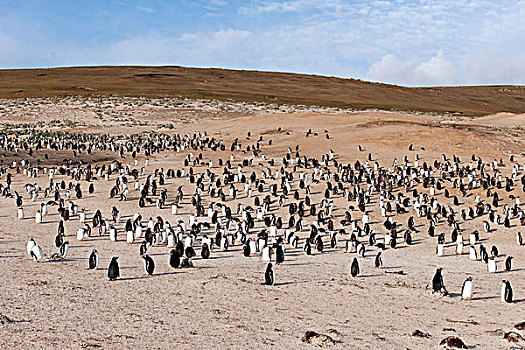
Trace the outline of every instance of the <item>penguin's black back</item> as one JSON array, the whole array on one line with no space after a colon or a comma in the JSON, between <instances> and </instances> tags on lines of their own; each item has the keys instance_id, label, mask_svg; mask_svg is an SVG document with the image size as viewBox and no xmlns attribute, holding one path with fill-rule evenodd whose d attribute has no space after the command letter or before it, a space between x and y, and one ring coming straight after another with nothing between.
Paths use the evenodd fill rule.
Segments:
<instances>
[{"instance_id":1,"label":"penguin's black back","mask_svg":"<svg viewBox=\"0 0 525 350\"><path fill-rule=\"evenodd\" d=\"M176 268L178 268L180 265L180 255L177 250L173 249L171 252L170 256L170 260L169 262L171 267Z\"/></svg>"},{"instance_id":2,"label":"penguin's black back","mask_svg":"<svg viewBox=\"0 0 525 350\"><path fill-rule=\"evenodd\" d=\"M120 275L119 266L116 258L113 258L109 266L108 271L108 278L111 280L117 279Z\"/></svg>"}]
</instances>

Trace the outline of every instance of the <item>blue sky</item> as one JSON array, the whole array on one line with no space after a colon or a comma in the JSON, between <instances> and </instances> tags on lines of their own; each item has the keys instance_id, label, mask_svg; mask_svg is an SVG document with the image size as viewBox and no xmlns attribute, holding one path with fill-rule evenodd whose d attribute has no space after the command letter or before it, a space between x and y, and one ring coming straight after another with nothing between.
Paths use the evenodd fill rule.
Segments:
<instances>
[{"instance_id":1,"label":"blue sky","mask_svg":"<svg viewBox=\"0 0 525 350\"><path fill-rule=\"evenodd\" d=\"M89 65L174 65L296 72L355 78L414 86L428 85L525 84L525 0L482 1L478 0L402 0L388 1L296 0L284 1L250 0L186 0L56 1L36 0L32 1L0 0L0 68L45 67Z\"/></svg>"}]
</instances>

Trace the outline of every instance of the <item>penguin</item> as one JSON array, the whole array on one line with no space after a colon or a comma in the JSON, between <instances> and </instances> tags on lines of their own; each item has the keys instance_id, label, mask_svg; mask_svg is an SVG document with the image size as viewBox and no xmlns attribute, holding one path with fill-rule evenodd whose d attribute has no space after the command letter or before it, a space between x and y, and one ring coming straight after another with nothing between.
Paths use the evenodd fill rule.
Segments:
<instances>
[{"instance_id":1,"label":"penguin","mask_svg":"<svg viewBox=\"0 0 525 350\"><path fill-rule=\"evenodd\" d=\"M108 277L110 281L113 281L120 277L119 265L117 259L118 261L118 257L113 257L109 265L108 270Z\"/></svg>"},{"instance_id":2,"label":"penguin","mask_svg":"<svg viewBox=\"0 0 525 350\"><path fill-rule=\"evenodd\" d=\"M251 239L247 239L249 240L243 245L243 254L245 257L249 257L251 254L251 250L250 245Z\"/></svg>"},{"instance_id":3,"label":"penguin","mask_svg":"<svg viewBox=\"0 0 525 350\"><path fill-rule=\"evenodd\" d=\"M263 261L271 261L272 257L272 248L269 246L265 246L262 250L262 257Z\"/></svg>"},{"instance_id":4,"label":"penguin","mask_svg":"<svg viewBox=\"0 0 525 350\"><path fill-rule=\"evenodd\" d=\"M462 255L463 253L463 242L459 240L456 243L456 255Z\"/></svg>"},{"instance_id":5,"label":"penguin","mask_svg":"<svg viewBox=\"0 0 525 350\"><path fill-rule=\"evenodd\" d=\"M359 273L359 265L358 261L356 257L355 256L352 262L350 270L352 277L356 277Z\"/></svg>"},{"instance_id":6,"label":"penguin","mask_svg":"<svg viewBox=\"0 0 525 350\"><path fill-rule=\"evenodd\" d=\"M151 275L154 273L155 265L155 264L152 258L148 255L143 255L142 258L144 261L144 266L145 274L147 275Z\"/></svg>"},{"instance_id":7,"label":"penguin","mask_svg":"<svg viewBox=\"0 0 525 350\"><path fill-rule=\"evenodd\" d=\"M284 250L282 245L280 244L279 243L276 247L276 264L281 264L283 263L285 258L284 254Z\"/></svg>"},{"instance_id":8,"label":"penguin","mask_svg":"<svg viewBox=\"0 0 525 350\"><path fill-rule=\"evenodd\" d=\"M317 251L321 252L322 254L324 247L324 246L321 236L317 236L316 243L316 247Z\"/></svg>"},{"instance_id":9,"label":"penguin","mask_svg":"<svg viewBox=\"0 0 525 350\"><path fill-rule=\"evenodd\" d=\"M461 294L462 300L472 300L473 290L473 288L472 277L469 276L464 282L462 288Z\"/></svg>"},{"instance_id":10,"label":"penguin","mask_svg":"<svg viewBox=\"0 0 525 350\"><path fill-rule=\"evenodd\" d=\"M436 248L436 255L440 257L443 257L444 255L444 244L440 243L439 242Z\"/></svg>"},{"instance_id":11,"label":"penguin","mask_svg":"<svg viewBox=\"0 0 525 350\"><path fill-rule=\"evenodd\" d=\"M483 221L484 229L486 233L490 233L491 231L490 225L488 221Z\"/></svg>"},{"instance_id":12,"label":"penguin","mask_svg":"<svg viewBox=\"0 0 525 350\"><path fill-rule=\"evenodd\" d=\"M375 267L380 268L383 266L381 255L381 251L379 251L376 256L375 261Z\"/></svg>"},{"instance_id":13,"label":"penguin","mask_svg":"<svg viewBox=\"0 0 525 350\"><path fill-rule=\"evenodd\" d=\"M95 249L93 249L91 255L90 253L89 262L89 266L88 264L89 269L97 269L99 264L99 255L97 250Z\"/></svg>"},{"instance_id":14,"label":"penguin","mask_svg":"<svg viewBox=\"0 0 525 350\"><path fill-rule=\"evenodd\" d=\"M443 268L437 268L434 276L432 280L432 287L433 293L440 292L446 292L446 289L443 280L442 272Z\"/></svg>"},{"instance_id":15,"label":"penguin","mask_svg":"<svg viewBox=\"0 0 525 350\"><path fill-rule=\"evenodd\" d=\"M500 256L499 255L499 252L497 247L494 245L492 245L491 250L491 254L495 256L496 257Z\"/></svg>"},{"instance_id":16,"label":"penguin","mask_svg":"<svg viewBox=\"0 0 525 350\"><path fill-rule=\"evenodd\" d=\"M523 240L521 232L518 232L516 236L516 241L517 245L522 246L523 244Z\"/></svg>"},{"instance_id":17,"label":"penguin","mask_svg":"<svg viewBox=\"0 0 525 350\"><path fill-rule=\"evenodd\" d=\"M274 285L275 281L275 271L271 262L269 263L268 264L265 273L265 285L270 285L270 286Z\"/></svg>"},{"instance_id":18,"label":"penguin","mask_svg":"<svg viewBox=\"0 0 525 350\"><path fill-rule=\"evenodd\" d=\"M469 249L469 259L473 261L476 261L477 259L477 253L476 249L474 245L471 245Z\"/></svg>"},{"instance_id":19,"label":"penguin","mask_svg":"<svg viewBox=\"0 0 525 350\"><path fill-rule=\"evenodd\" d=\"M187 246L185 250L185 254L186 258L190 259L195 256L196 256L196 254L194 248L190 246Z\"/></svg>"},{"instance_id":20,"label":"penguin","mask_svg":"<svg viewBox=\"0 0 525 350\"><path fill-rule=\"evenodd\" d=\"M305 255L311 255L311 245L309 239L305 239L305 242L303 247L303 251Z\"/></svg>"},{"instance_id":21,"label":"penguin","mask_svg":"<svg viewBox=\"0 0 525 350\"><path fill-rule=\"evenodd\" d=\"M66 241L60 246L60 248L59 250L61 257L65 259L67 255L69 247L69 243L70 242Z\"/></svg>"},{"instance_id":22,"label":"penguin","mask_svg":"<svg viewBox=\"0 0 525 350\"><path fill-rule=\"evenodd\" d=\"M147 253L148 245L147 241L143 241L140 246L139 249L139 257L143 257Z\"/></svg>"},{"instance_id":23,"label":"penguin","mask_svg":"<svg viewBox=\"0 0 525 350\"><path fill-rule=\"evenodd\" d=\"M31 248L30 254L34 261L36 262L40 262L43 258L43 252L41 248L38 244L34 243L36 244Z\"/></svg>"},{"instance_id":24,"label":"penguin","mask_svg":"<svg viewBox=\"0 0 525 350\"><path fill-rule=\"evenodd\" d=\"M510 303L514 302L513 301L513 291L510 282L506 280L502 280L501 297L501 302Z\"/></svg>"},{"instance_id":25,"label":"penguin","mask_svg":"<svg viewBox=\"0 0 525 350\"><path fill-rule=\"evenodd\" d=\"M170 258L169 263L172 268L177 268L180 266L181 260L180 258L181 256L177 250L176 249L172 249L170 252Z\"/></svg>"},{"instance_id":26,"label":"penguin","mask_svg":"<svg viewBox=\"0 0 525 350\"><path fill-rule=\"evenodd\" d=\"M201 249L201 257L204 259L208 259L210 256L210 251L209 247L207 243L203 243Z\"/></svg>"},{"instance_id":27,"label":"penguin","mask_svg":"<svg viewBox=\"0 0 525 350\"><path fill-rule=\"evenodd\" d=\"M507 271L511 271L512 267L512 262L513 256L508 256L505 261L505 270Z\"/></svg>"},{"instance_id":28,"label":"penguin","mask_svg":"<svg viewBox=\"0 0 525 350\"><path fill-rule=\"evenodd\" d=\"M497 267L496 263L495 256L491 256L488 260L488 272L491 273L496 273Z\"/></svg>"},{"instance_id":29,"label":"penguin","mask_svg":"<svg viewBox=\"0 0 525 350\"><path fill-rule=\"evenodd\" d=\"M36 244L35 240L32 238L31 237L27 244L27 254L31 257L32 257L31 252L32 249Z\"/></svg>"}]
</instances>

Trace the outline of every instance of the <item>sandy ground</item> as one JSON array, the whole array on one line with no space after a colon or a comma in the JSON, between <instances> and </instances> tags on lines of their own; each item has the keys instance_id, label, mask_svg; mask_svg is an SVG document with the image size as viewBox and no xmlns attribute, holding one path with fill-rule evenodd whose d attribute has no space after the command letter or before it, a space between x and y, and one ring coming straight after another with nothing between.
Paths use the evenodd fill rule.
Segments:
<instances>
[{"instance_id":1,"label":"sandy ground","mask_svg":"<svg viewBox=\"0 0 525 350\"><path fill-rule=\"evenodd\" d=\"M47 176L41 175L35 179L14 175L13 188L24 195L26 220L17 219L14 199L1 198L0 217L0 313L15 321L0 325L0 348L11 349L33 347L51 349L91 348L204 349L307 348L300 338L309 330L330 335L336 342L328 347L346 349L440 349L440 341L448 335L458 336L472 349L506 349L519 345L489 333L498 329L509 331L517 323L525 320L525 247L516 246L515 233L525 230L516 218L509 229L494 224L495 232L481 235L481 243L486 246L497 245L499 249L498 273L490 275L482 261L469 261L468 255L454 255L455 245L448 241L444 257L435 257L436 239L426 235L426 220L415 218L420 232L414 235L414 245L408 246L400 239L398 249L389 248L383 252L384 269L374 268L375 247L367 247L366 258L359 258L362 273L353 279L348 272L355 254L344 253L344 236L336 249L330 249L326 236L324 254L313 250L313 256L305 256L300 248L286 248L286 261L276 268L277 280L274 286L263 286L265 265L260 255L244 258L240 244L225 252L214 249L209 260L201 260L199 241L193 268L173 270L168 263L170 250L166 246L150 247L150 253L157 266L154 276L145 277L137 243L126 245L122 222L119 226L119 242L97 235L81 242L76 240L75 233L82 225L75 216L64 224L71 247L66 261L34 263L25 251L27 240L32 236L48 256L56 252L54 241L59 216L53 206L42 224L35 224L34 216L43 198L32 202L23 188L23 184L37 182L43 187L47 186ZM173 132L184 133L199 130L229 142L238 137L244 148L263 135L265 156L281 160L289 147L299 145L301 154L318 157L333 149L339 162L365 161L369 153L383 166L391 168L393 159L400 161L406 154L412 163L416 153L430 165L444 153L450 158L454 153L466 164L474 153L485 161L502 158L506 166L499 169L505 176L510 174L509 154L520 166L519 178L523 175L525 140L522 133L499 118L490 120L503 126L497 130L472 120L466 125L452 121L445 123L437 116L413 115L384 112L350 113L339 115L304 112L291 114L225 116L175 124ZM169 208L159 210L151 204L144 208L137 207L138 192L132 190L130 200L125 203L107 196L115 178L113 174L111 181L95 180L95 194L88 195L86 181L81 181L85 196L74 202L87 209L89 221L98 208L107 219L113 206L117 206L125 220L138 211L146 219L160 215L173 224L180 220L188 221L188 214L193 211L189 199L195 188L186 180L168 179L164 188L168 189L168 203L181 184L186 194L179 215L172 216ZM157 168L182 168L185 153L164 152L151 158L146 170L149 175ZM444 267L444 280L451 295L445 297L433 294L427 288L437 267ZM501 278L511 281L517 303L507 304L499 302ZM375 195L369 208L373 228L381 238L384 230ZM467 275L474 278L474 297L472 301L462 301L459 294ZM119 256L121 279L108 282L107 267L112 256ZM460 222L465 240L474 228L483 232L483 217ZM350 204L339 195L334 198L336 228ZM87 270L89 254L94 247L101 253L100 268L94 271ZM230 159L229 146L226 152L202 151L204 160ZM510 193L498 189L504 203L510 203L509 194L525 198L520 185ZM238 199L225 202L234 210L239 203L254 205L242 192ZM312 198L317 204L323 199L324 184L313 187ZM288 221L288 211L274 204L272 213ZM512 272L503 272L504 258L514 255ZM449 241L450 229L442 218L435 232L445 232ZM408 219L414 212L394 217L405 228ZM428 339L410 336L414 330L430 333ZM462 205L474 206L474 195L461 199ZM439 190L435 195L441 203L452 203ZM110 132L119 132L119 126L108 123ZM250 156L235 152L236 161ZM309 128L319 136L304 137ZM263 222L257 222L254 234L264 227ZM213 200L205 193L204 207ZM353 218L361 219L360 211L352 211ZM260 174L259 159L252 169ZM57 176L57 180L71 181L66 176ZM121 129L126 134L140 129ZM207 167L197 167L196 172L204 172ZM52 119L53 115L43 115L42 120ZM304 222L309 223L314 219L307 215ZM300 238L308 236L306 226ZM407 151L410 144L414 144L414 151ZM297 188L297 176L291 184ZM391 272L404 271L404 276ZM358 143L365 151L358 152Z\"/></svg>"}]
</instances>

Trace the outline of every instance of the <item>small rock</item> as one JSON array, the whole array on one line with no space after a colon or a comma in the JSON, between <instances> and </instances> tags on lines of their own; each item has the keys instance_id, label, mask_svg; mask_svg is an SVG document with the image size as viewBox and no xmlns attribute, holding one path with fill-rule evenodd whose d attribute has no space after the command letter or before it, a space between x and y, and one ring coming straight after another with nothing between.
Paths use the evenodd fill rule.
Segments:
<instances>
[{"instance_id":1,"label":"small rock","mask_svg":"<svg viewBox=\"0 0 525 350\"><path fill-rule=\"evenodd\" d=\"M493 331L488 331L486 332L488 335L502 337L506 334L505 333L502 329L497 329Z\"/></svg>"},{"instance_id":2,"label":"small rock","mask_svg":"<svg viewBox=\"0 0 525 350\"><path fill-rule=\"evenodd\" d=\"M512 331L511 331L504 334L503 338L509 341L510 342L518 343L519 342L525 341L525 337L524 339L519 333Z\"/></svg>"},{"instance_id":3,"label":"small rock","mask_svg":"<svg viewBox=\"0 0 525 350\"><path fill-rule=\"evenodd\" d=\"M467 348L463 341L459 338L454 336L451 336L447 337L440 342L440 345L443 345L448 348L461 348L465 349Z\"/></svg>"},{"instance_id":4,"label":"small rock","mask_svg":"<svg viewBox=\"0 0 525 350\"><path fill-rule=\"evenodd\" d=\"M332 337L331 337L327 335L318 333L314 331L306 331L305 335L301 338L301 341L310 344L324 345L325 344L334 344L335 342Z\"/></svg>"},{"instance_id":5,"label":"small rock","mask_svg":"<svg viewBox=\"0 0 525 350\"><path fill-rule=\"evenodd\" d=\"M525 321L522 322L517 324L513 327L519 330L525 330Z\"/></svg>"},{"instance_id":6,"label":"small rock","mask_svg":"<svg viewBox=\"0 0 525 350\"><path fill-rule=\"evenodd\" d=\"M416 330L412 332L411 336L416 337L429 338L432 336L428 333L425 333L419 330Z\"/></svg>"}]
</instances>

